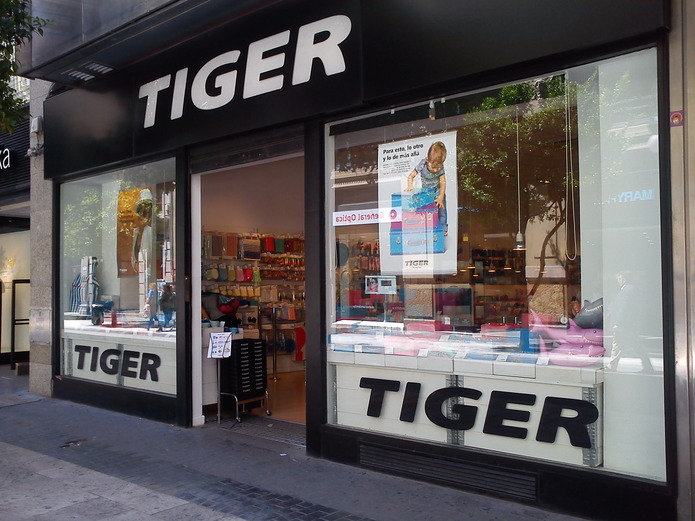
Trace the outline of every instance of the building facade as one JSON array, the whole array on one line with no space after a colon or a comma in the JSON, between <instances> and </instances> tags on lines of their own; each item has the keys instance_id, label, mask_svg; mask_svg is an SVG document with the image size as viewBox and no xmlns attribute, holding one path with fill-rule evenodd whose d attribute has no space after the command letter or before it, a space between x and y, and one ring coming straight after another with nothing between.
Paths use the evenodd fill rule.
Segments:
<instances>
[{"instance_id":1,"label":"building facade","mask_svg":"<svg viewBox=\"0 0 695 521\"><path fill-rule=\"evenodd\" d=\"M639 1L512 4L506 2L298 1L154 2L109 17L107 1L56 13L51 2L33 1L34 15L59 19L25 53L23 75L36 79L30 112L44 121L31 146L43 149L32 170L32 227L31 386L37 392L194 427L220 417L220 410L268 409L267 383L301 374L308 452L325 458L519 500L600 519L691 519L691 251L688 112L693 40L687 36L694 9L688 2Z\"/></svg>"},{"instance_id":2,"label":"building facade","mask_svg":"<svg viewBox=\"0 0 695 521\"><path fill-rule=\"evenodd\" d=\"M15 369L20 362L26 365L29 359L29 339L28 316L30 289L29 269L30 253L30 207L29 203L30 169L30 120L28 112L15 126L14 132L0 135L0 283L3 291L0 297L0 363L7 363ZM15 90L20 91L18 82L14 83ZM28 88L25 96L28 104Z\"/></svg>"}]
</instances>

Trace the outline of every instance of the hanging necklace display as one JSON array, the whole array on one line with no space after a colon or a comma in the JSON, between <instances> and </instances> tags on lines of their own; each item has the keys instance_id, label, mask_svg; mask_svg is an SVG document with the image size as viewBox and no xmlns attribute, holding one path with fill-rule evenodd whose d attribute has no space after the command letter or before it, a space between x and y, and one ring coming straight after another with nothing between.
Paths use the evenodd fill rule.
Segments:
<instances>
[{"instance_id":1,"label":"hanging necklace display","mask_svg":"<svg viewBox=\"0 0 695 521\"><path fill-rule=\"evenodd\" d=\"M565 225L565 240L566 244L565 255L568 260L573 261L577 258L577 230L576 207L574 184L573 159L573 154L571 124L570 90L569 75L565 73L565 167L566 174L565 185L566 224ZM570 249L569 226L572 225L572 254L569 253Z\"/></svg>"}]
</instances>

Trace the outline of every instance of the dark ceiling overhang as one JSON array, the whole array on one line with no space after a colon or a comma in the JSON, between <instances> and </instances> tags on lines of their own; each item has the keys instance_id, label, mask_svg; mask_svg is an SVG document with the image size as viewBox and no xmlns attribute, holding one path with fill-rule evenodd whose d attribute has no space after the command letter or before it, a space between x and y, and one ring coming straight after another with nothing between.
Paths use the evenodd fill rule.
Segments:
<instances>
[{"instance_id":1,"label":"dark ceiling overhang","mask_svg":"<svg viewBox=\"0 0 695 521\"><path fill-rule=\"evenodd\" d=\"M33 79L42 79L66 86L77 86L119 70L162 52L203 32L280 2L281 0L183 0L169 4L99 38L45 63L21 68L18 75ZM31 50L29 46L21 51L24 55ZM24 63L31 63L30 59L22 59L20 53L20 60Z\"/></svg>"},{"instance_id":2,"label":"dark ceiling overhang","mask_svg":"<svg viewBox=\"0 0 695 521\"><path fill-rule=\"evenodd\" d=\"M0 233L11 233L21 231L25 231L30 229L30 218L14 217L10 217L0 216Z\"/></svg>"}]
</instances>

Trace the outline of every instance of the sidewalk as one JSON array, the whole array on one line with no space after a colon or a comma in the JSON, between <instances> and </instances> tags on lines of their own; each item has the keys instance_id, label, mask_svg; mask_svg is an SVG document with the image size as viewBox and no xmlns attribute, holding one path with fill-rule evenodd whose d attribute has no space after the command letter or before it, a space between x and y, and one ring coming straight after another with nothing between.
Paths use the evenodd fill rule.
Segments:
<instances>
[{"instance_id":1,"label":"sidewalk","mask_svg":"<svg viewBox=\"0 0 695 521\"><path fill-rule=\"evenodd\" d=\"M580 521L576 518L506 501L373 472L309 457L298 441L281 442L243 434L254 429L283 429L283 423L261 417L250 421L246 431L212 423L200 428L183 428L59 400L41 398L27 393L28 376L15 376L8 366L0 366L0 518L4 521L44 520L57 521L174 521L185 520L208 521L427 521L450 520L481 521Z\"/></svg>"}]
</instances>

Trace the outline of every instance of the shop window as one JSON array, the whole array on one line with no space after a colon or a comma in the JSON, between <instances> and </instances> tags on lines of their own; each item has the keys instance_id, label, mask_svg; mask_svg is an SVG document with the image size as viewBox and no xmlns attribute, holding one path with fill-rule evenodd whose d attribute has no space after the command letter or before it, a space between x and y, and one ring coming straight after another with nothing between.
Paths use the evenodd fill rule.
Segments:
<instances>
[{"instance_id":1,"label":"shop window","mask_svg":"<svg viewBox=\"0 0 695 521\"><path fill-rule=\"evenodd\" d=\"M479 92L453 96L329 125L327 157L327 243L335 246L328 257L328 307L329 421L333 424L392 435L600 469L661 481L665 480L661 250L656 52L649 50Z\"/></svg>"},{"instance_id":2,"label":"shop window","mask_svg":"<svg viewBox=\"0 0 695 521\"><path fill-rule=\"evenodd\" d=\"M176 395L176 337L175 192L175 163L172 158L162 161L111 172L61 185L61 277L60 308L62 320L61 375L125 387Z\"/></svg>"}]
</instances>

